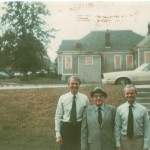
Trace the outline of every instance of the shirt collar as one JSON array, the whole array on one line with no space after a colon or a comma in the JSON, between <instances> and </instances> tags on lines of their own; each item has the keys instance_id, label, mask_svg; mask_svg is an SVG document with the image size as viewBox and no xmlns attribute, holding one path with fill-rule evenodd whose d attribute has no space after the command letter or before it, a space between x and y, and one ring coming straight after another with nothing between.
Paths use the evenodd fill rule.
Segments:
<instances>
[{"instance_id":1,"label":"shirt collar","mask_svg":"<svg viewBox=\"0 0 150 150\"><path fill-rule=\"evenodd\" d=\"M70 91L70 95L73 97L74 96ZM76 98L78 95L78 91L76 95L75 93Z\"/></svg>"},{"instance_id":2,"label":"shirt collar","mask_svg":"<svg viewBox=\"0 0 150 150\"><path fill-rule=\"evenodd\" d=\"M104 103L100 106L102 111L103 109L104 111L104 105L105 107ZM95 109L97 112L99 107L95 105Z\"/></svg>"},{"instance_id":3,"label":"shirt collar","mask_svg":"<svg viewBox=\"0 0 150 150\"><path fill-rule=\"evenodd\" d=\"M134 106L132 107L135 107L137 103L136 104L136 100L132 105ZM128 100L126 103L129 108L129 104L130 105L132 104L128 103Z\"/></svg>"}]
</instances>

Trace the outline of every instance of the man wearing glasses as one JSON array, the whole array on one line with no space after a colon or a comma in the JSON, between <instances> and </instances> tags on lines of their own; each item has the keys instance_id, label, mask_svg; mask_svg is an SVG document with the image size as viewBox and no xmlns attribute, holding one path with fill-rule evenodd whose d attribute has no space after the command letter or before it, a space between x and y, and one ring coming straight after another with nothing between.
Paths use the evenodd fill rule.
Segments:
<instances>
[{"instance_id":1,"label":"man wearing glasses","mask_svg":"<svg viewBox=\"0 0 150 150\"><path fill-rule=\"evenodd\" d=\"M93 105L92 105L86 109L83 115L82 121L81 132L81 150L115 150L115 146L114 127L115 115L116 109L115 107L104 103L106 98L107 98L107 93L100 87L96 87L90 94L92 99Z\"/></svg>"}]
</instances>

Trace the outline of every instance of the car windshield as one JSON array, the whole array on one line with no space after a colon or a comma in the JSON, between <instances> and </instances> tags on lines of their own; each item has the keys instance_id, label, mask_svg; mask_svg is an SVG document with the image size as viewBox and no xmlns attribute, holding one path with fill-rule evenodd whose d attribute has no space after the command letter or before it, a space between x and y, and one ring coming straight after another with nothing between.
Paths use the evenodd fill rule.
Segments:
<instances>
[{"instance_id":1,"label":"car windshield","mask_svg":"<svg viewBox=\"0 0 150 150\"><path fill-rule=\"evenodd\" d=\"M135 69L135 71L141 71L146 69L144 68L148 68L146 67L150 65L148 64L142 64L142 65Z\"/></svg>"},{"instance_id":2,"label":"car windshield","mask_svg":"<svg viewBox=\"0 0 150 150\"><path fill-rule=\"evenodd\" d=\"M150 64L149 64L142 70L145 71L150 71Z\"/></svg>"}]
</instances>

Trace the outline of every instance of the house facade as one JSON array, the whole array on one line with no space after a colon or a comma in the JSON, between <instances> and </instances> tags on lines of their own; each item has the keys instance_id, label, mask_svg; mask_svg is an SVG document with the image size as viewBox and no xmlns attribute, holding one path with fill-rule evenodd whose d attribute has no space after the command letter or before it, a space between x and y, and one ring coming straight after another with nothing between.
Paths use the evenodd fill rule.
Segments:
<instances>
[{"instance_id":1,"label":"house facade","mask_svg":"<svg viewBox=\"0 0 150 150\"><path fill-rule=\"evenodd\" d=\"M150 63L150 35L146 36L148 37L144 37L146 38L140 42L133 50L134 55L135 59L135 62L136 66L139 66L143 64L144 63Z\"/></svg>"},{"instance_id":2,"label":"house facade","mask_svg":"<svg viewBox=\"0 0 150 150\"><path fill-rule=\"evenodd\" d=\"M132 70L144 62L149 61L150 57L150 45L149 36L145 37L140 35L136 33L131 30L108 30L104 31L93 31L88 34L82 38L78 40L63 40L57 52L58 56L58 74L61 75L61 80L65 80L71 75L78 75L82 82L95 83L101 83L101 77L102 73L114 71Z\"/></svg>"}]
</instances>

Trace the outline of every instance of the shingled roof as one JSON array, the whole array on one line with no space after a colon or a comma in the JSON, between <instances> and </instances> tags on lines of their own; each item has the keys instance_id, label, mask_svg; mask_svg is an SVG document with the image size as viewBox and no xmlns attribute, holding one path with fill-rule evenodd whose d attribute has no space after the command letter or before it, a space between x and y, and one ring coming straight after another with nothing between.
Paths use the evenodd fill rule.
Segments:
<instances>
[{"instance_id":1,"label":"shingled roof","mask_svg":"<svg viewBox=\"0 0 150 150\"><path fill-rule=\"evenodd\" d=\"M129 50L133 49L136 45L144 39L144 36L142 36L136 33L131 30L108 30L106 31L93 31L88 34L82 38L78 40L63 40L58 50L58 52L67 51L74 51L83 50L91 52L114 50L114 51L123 50ZM110 36L110 44L111 44L110 48L106 48L105 45L105 36L106 32L109 32Z\"/></svg>"}]
</instances>

